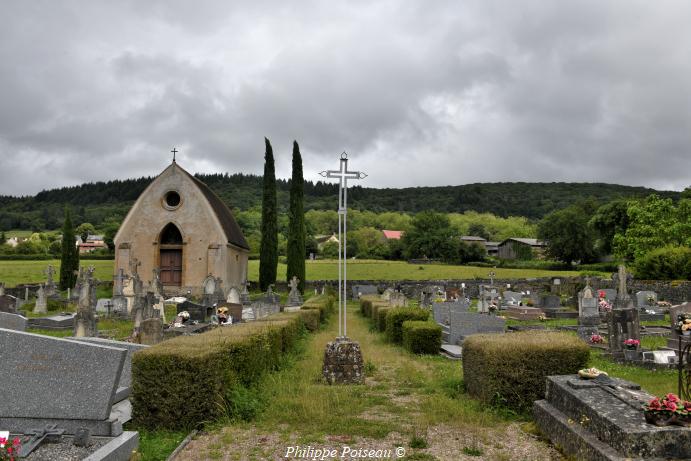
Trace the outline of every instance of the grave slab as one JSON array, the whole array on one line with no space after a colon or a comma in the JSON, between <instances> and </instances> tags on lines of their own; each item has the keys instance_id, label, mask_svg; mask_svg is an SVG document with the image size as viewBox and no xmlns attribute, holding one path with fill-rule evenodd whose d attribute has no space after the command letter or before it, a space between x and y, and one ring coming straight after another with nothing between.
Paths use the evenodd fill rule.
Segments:
<instances>
[{"instance_id":1,"label":"grave slab","mask_svg":"<svg viewBox=\"0 0 691 461\"><path fill-rule=\"evenodd\" d=\"M25 331L27 326L27 318L19 314L0 312L0 328L5 328L11 330L21 331Z\"/></svg>"},{"instance_id":2,"label":"grave slab","mask_svg":"<svg viewBox=\"0 0 691 461\"><path fill-rule=\"evenodd\" d=\"M0 399L0 426L13 432L24 433L30 429L50 424L73 431L82 426L89 427L93 435L117 435L122 432L121 422L111 419L111 410L128 352L124 349L114 348L67 339L56 338L29 333L0 329L0 362L4 364L0 369L0 381L6 394L11 395L12 399Z\"/></svg>"}]
</instances>

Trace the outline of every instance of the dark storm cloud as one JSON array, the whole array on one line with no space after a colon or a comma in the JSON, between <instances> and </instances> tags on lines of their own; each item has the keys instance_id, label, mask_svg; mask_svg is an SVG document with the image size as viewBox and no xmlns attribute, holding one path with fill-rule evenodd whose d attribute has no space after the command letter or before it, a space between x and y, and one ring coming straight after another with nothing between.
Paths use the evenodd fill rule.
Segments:
<instances>
[{"instance_id":1,"label":"dark storm cloud","mask_svg":"<svg viewBox=\"0 0 691 461\"><path fill-rule=\"evenodd\" d=\"M291 141L300 141L307 179L318 179L318 170L336 167L339 152L348 150L353 167L370 173L363 186L410 186L502 181L598 181L676 189L688 187L691 138L691 34L686 24L691 8L686 2L612 2L478 1L461 2L256 2L184 1L118 2L3 2L0 13L0 194L25 194L52 187L89 181L157 174L170 160L170 148L178 146L180 163L191 171L262 172L264 135L273 141L279 176L289 176Z\"/></svg>"}]
</instances>

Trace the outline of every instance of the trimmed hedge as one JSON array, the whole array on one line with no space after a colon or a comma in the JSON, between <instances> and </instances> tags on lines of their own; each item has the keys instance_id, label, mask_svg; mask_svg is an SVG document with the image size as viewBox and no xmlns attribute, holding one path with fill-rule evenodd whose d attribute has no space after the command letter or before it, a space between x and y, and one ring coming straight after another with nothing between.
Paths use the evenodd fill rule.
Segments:
<instances>
[{"instance_id":1,"label":"trimmed hedge","mask_svg":"<svg viewBox=\"0 0 691 461\"><path fill-rule=\"evenodd\" d=\"M377 315L375 323L378 331L382 332L386 332L386 318L387 314L392 307L380 307L377 311Z\"/></svg>"},{"instance_id":2,"label":"trimmed hedge","mask_svg":"<svg viewBox=\"0 0 691 461\"><path fill-rule=\"evenodd\" d=\"M381 309L386 309L390 307L391 307L388 301L378 301L371 304L370 317L371 320L376 322L376 321L378 317L378 311Z\"/></svg>"},{"instance_id":3,"label":"trimmed hedge","mask_svg":"<svg viewBox=\"0 0 691 461\"><path fill-rule=\"evenodd\" d=\"M386 335L389 340L395 343L402 343L402 323L408 320L415 320L424 321L429 318L429 311L414 307L399 307L395 308L391 308L387 311L386 318Z\"/></svg>"},{"instance_id":4,"label":"trimmed hedge","mask_svg":"<svg viewBox=\"0 0 691 461\"><path fill-rule=\"evenodd\" d=\"M485 402L501 405L521 413L531 410L534 401L544 399L546 387L546 377L552 375L573 374L587 365L589 354L589 347L576 336L561 332L547 332L527 331L502 335L491 334L473 335L464 340L462 365L465 386L469 394Z\"/></svg>"},{"instance_id":5,"label":"trimmed hedge","mask_svg":"<svg viewBox=\"0 0 691 461\"><path fill-rule=\"evenodd\" d=\"M375 302L381 301L380 295L364 295L360 297L360 313L364 316L371 317L371 313L372 303Z\"/></svg>"},{"instance_id":6,"label":"trimmed hedge","mask_svg":"<svg viewBox=\"0 0 691 461\"><path fill-rule=\"evenodd\" d=\"M263 320L214 329L201 335L176 337L134 354L132 361L132 392L131 396L133 421L136 426L149 429L188 429L222 417L233 404L233 397L242 386L249 386L257 382L264 373L277 369L281 365L284 355L294 347L303 331L318 329L321 312L327 316L333 308L333 298L323 297L318 300L311 300L310 306L301 311L278 313Z\"/></svg>"},{"instance_id":7,"label":"trimmed hedge","mask_svg":"<svg viewBox=\"0 0 691 461\"><path fill-rule=\"evenodd\" d=\"M418 354L438 354L441 347L442 339L442 328L434 322L424 321L411 321L409 320L402 323L402 339L404 348L413 353Z\"/></svg>"},{"instance_id":8,"label":"trimmed hedge","mask_svg":"<svg viewBox=\"0 0 691 461\"><path fill-rule=\"evenodd\" d=\"M336 301L334 297L329 295L321 295L306 300L300 310L319 310L319 319L321 323L325 323L335 309Z\"/></svg>"}]
</instances>

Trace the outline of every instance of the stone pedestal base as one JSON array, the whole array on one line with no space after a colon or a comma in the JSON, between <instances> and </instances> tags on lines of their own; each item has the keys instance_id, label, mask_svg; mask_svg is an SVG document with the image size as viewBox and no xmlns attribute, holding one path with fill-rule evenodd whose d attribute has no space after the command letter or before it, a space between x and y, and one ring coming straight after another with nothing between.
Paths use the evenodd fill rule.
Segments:
<instances>
[{"instance_id":1,"label":"stone pedestal base","mask_svg":"<svg viewBox=\"0 0 691 461\"><path fill-rule=\"evenodd\" d=\"M283 309L284 312L296 312L301 310L301 305L296 305L298 306L285 306Z\"/></svg>"},{"instance_id":2,"label":"stone pedestal base","mask_svg":"<svg viewBox=\"0 0 691 461\"><path fill-rule=\"evenodd\" d=\"M364 383L364 370L361 350L358 342L353 341L346 337L341 337L327 344L324 355L323 371L323 375L326 381L330 384L360 384Z\"/></svg>"}]
</instances>

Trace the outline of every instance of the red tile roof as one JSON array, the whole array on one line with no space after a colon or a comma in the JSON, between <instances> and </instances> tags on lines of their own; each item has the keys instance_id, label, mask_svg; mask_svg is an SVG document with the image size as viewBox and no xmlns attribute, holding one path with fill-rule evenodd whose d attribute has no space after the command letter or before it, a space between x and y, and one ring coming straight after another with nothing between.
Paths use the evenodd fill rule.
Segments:
<instances>
[{"instance_id":1,"label":"red tile roof","mask_svg":"<svg viewBox=\"0 0 691 461\"><path fill-rule=\"evenodd\" d=\"M387 230L383 230L384 237L387 239L391 239L400 240L402 236L403 232L404 231Z\"/></svg>"}]
</instances>

